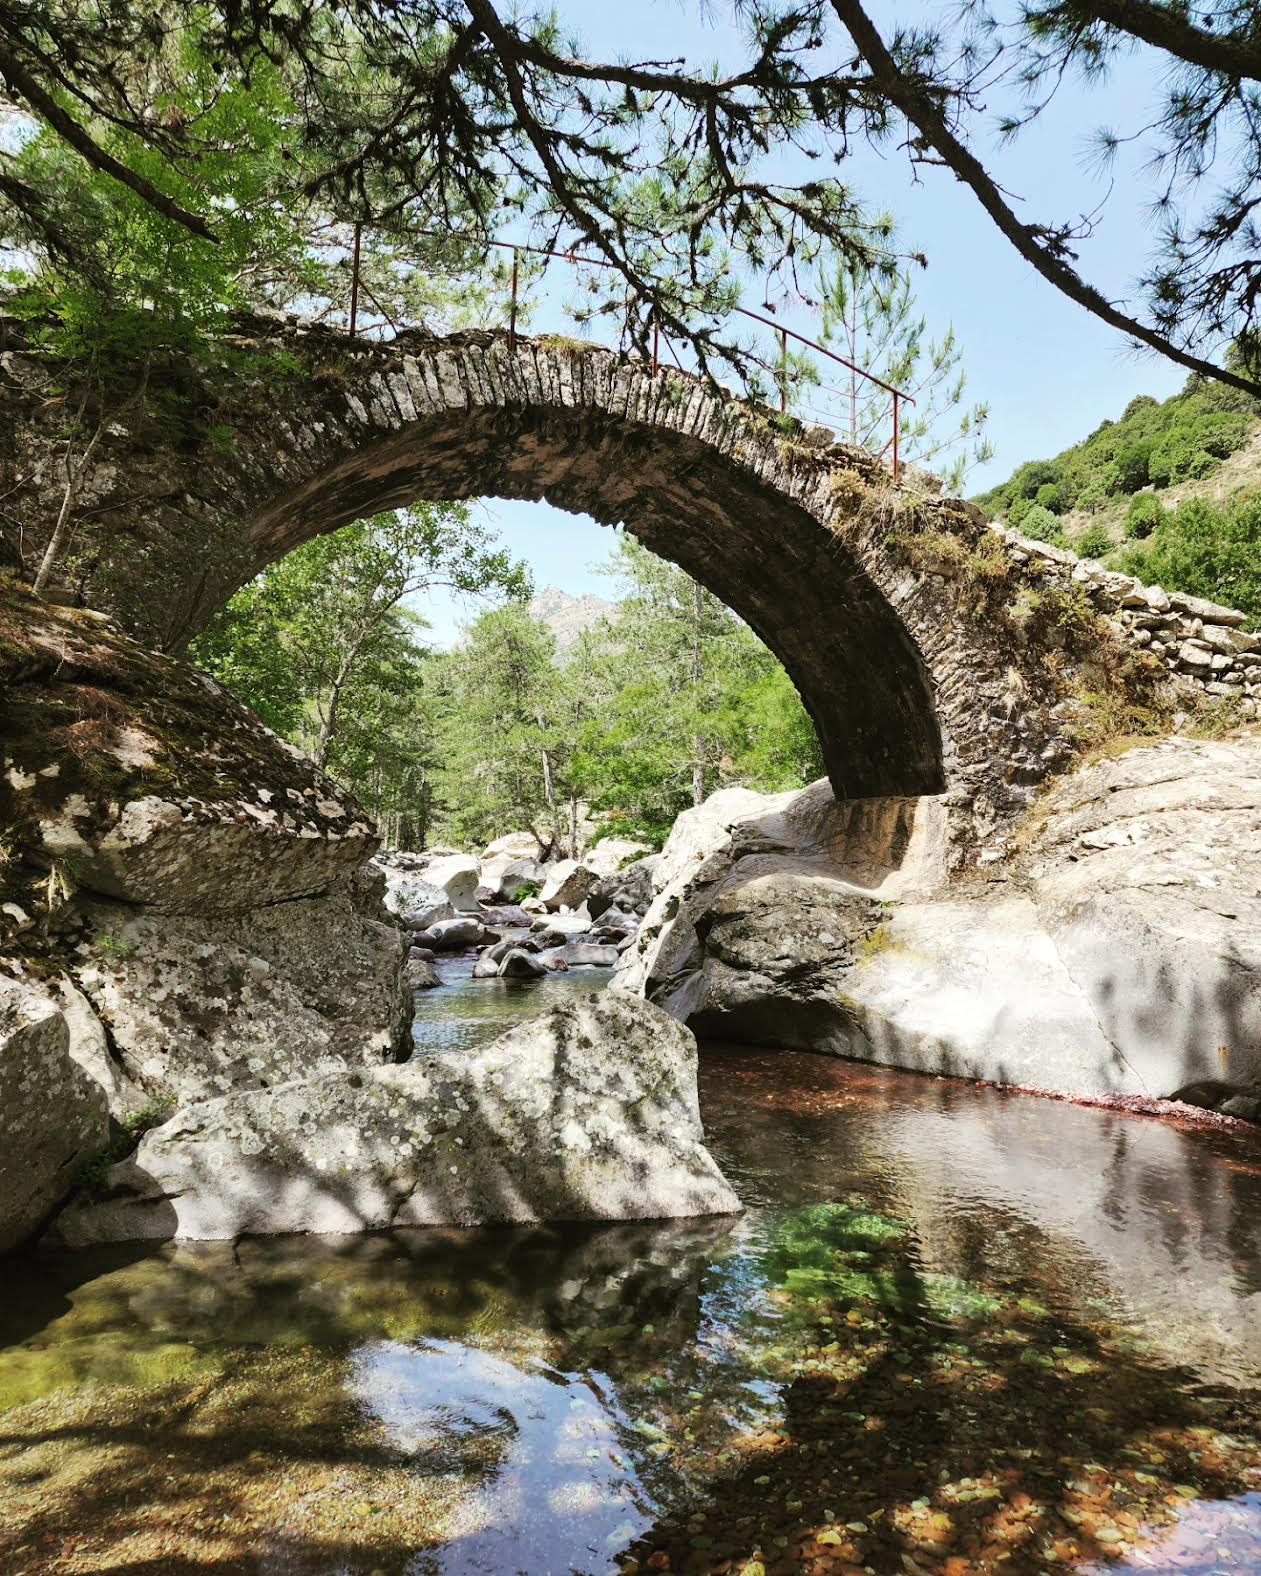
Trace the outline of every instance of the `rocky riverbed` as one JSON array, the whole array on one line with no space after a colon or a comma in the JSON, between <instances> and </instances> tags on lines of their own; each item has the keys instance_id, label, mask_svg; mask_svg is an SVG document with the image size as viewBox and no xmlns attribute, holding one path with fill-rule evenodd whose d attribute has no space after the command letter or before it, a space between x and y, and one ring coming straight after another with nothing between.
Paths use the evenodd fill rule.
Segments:
<instances>
[{"instance_id":1,"label":"rocky riverbed","mask_svg":"<svg viewBox=\"0 0 1261 1576\"><path fill-rule=\"evenodd\" d=\"M1107 1571L1202 1576L1261 1567L1259 1151L1251 1129L1205 1130L780 1049L703 1047L700 1102L710 1145L745 1206L742 1214L674 1222L263 1238L59 1252L18 1260L0 1309L0 1572L5 1576L93 1576L112 1570L302 1576L573 1570L596 1576L667 1570L698 1576L912 1576L1101 1576ZM479 1035L444 1053L464 1057L492 1044L506 1014L527 1015L571 982L472 981L466 959L425 1002L469 1020L488 1002Z\"/></svg>"}]
</instances>

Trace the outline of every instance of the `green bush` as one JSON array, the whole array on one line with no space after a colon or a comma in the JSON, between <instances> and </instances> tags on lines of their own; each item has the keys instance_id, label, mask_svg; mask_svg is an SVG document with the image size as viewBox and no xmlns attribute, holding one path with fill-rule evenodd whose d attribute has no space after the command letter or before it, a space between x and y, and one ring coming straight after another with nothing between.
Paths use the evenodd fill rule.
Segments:
<instances>
[{"instance_id":1,"label":"green bush","mask_svg":"<svg viewBox=\"0 0 1261 1576\"><path fill-rule=\"evenodd\" d=\"M1166 516L1166 510L1158 498L1152 493L1141 493L1134 496L1130 503L1126 514L1124 528L1126 537L1132 539L1146 539Z\"/></svg>"},{"instance_id":2,"label":"green bush","mask_svg":"<svg viewBox=\"0 0 1261 1576\"><path fill-rule=\"evenodd\" d=\"M1021 529L1022 523L1029 510L1034 507L1033 501L1026 497L1020 496L1010 506L1007 512L1007 524L1014 529Z\"/></svg>"},{"instance_id":3,"label":"green bush","mask_svg":"<svg viewBox=\"0 0 1261 1576\"><path fill-rule=\"evenodd\" d=\"M1018 529L1026 538L1061 547L1069 546L1060 521L1049 509L1035 503L1026 512Z\"/></svg>"},{"instance_id":4,"label":"green bush","mask_svg":"<svg viewBox=\"0 0 1261 1576\"><path fill-rule=\"evenodd\" d=\"M1047 483L1057 483L1060 478L1060 467L1055 461L1028 461L1015 471L1006 488L1010 501L1020 498L1036 499L1040 487Z\"/></svg>"},{"instance_id":5,"label":"green bush","mask_svg":"<svg viewBox=\"0 0 1261 1576\"><path fill-rule=\"evenodd\" d=\"M1084 512L1094 513L1103 508L1108 502L1107 489L1101 480L1091 480L1077 493L1074 506Z\"/></svg>"},{"instance_id":6,"label":"green bush","mask_svg":"<svg viewBox=\"0 0 1261 1576\"><path fill-rule=\"evenodd\" d=\"M1112 540L1107 528L1097 522L1086 528L1077 540L1075 549L1081 557L1095 560L1103 558L1112 548Z\"/></svg>"},{"instance_id":7,"label":"green bush","mask_svg":"<svg viewBox=\"0 0 1261 1576\"><path fill-rule=\"evenodd\" d=\"M1132 398L1126 407L1121 418L1122 422L1130 422L1137 416L1153 411L1158 408L1158 403L1154 397L1146 394L1141 394Z\"/></svg>"},{"instance_id":8,"label":"green bush","mask_svg":"<svg viewBox=\"0 0 1261 1576\"><path fill-rule=\"evenodd\" d=\"M1035 501L1037 505L1057 515L1063 512L1063 494L1060 486L1054 482L1046 482L1039 486L1036 495Z\"/></svg>"},{"instance_id":9,"label":"green bush","mask_svg":"<svg viewBox=\"0 0 1261 1576\"><path fill-rule=\"evenodd\" d=\"M1246 612L1252 627L1261 626L1261 493L1224 510L1199 499L1185 501L1176 511L1167 511L1146 542L1128 547L1119 567L1151 583L1215 600Z\"/></svg>"},{"instance_id":10,"label":"green bush","mask_svg":"<svg viewBox=\"0 0 1261 1576\"><path fill-rule=\"evenodd\" d=\"M1145 439L1118 449L1111 465L1108 480L1109 490L1115 493L1134 493L1149 484L1149 464L1152 451L1151 440Z\"/></svg>"}]
</instances>

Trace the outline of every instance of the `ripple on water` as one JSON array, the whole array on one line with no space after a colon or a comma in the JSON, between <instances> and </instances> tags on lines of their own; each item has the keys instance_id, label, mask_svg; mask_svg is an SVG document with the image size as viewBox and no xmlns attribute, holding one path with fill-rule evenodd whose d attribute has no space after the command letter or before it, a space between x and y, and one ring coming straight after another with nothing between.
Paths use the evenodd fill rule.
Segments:
<instances>
[{"instance_id":1,"label":"ripple on water","mask_svg":"<svg viewBox=\"0 0 1261 1576\"><path fill-rule=\"evenodd\" d=\"M529 1018L566 999L603 988L614 972L605 968L584 968L551 974L539 980L471 980L475 958L462 956L434 963L443 985L416 994L413 1034L417 1055L468 1051L489 1042Z\"/></svg>"}]
</instances>

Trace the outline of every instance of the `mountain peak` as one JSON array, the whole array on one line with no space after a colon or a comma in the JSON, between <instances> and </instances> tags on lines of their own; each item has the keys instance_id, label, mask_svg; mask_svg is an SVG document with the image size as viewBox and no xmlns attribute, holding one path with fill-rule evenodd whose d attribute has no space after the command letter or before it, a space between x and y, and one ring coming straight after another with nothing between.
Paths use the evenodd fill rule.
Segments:
<instances>
[{"instance_id":1,"label":"mountain peak","mask_svg":"<svg viewBox=\"0 0 1261 1576\"><path fill-rule=\"evenodd\" d=\"M550 629L556 641L558 652L563 655L571 649L581 634L613 611L613 603L592 593L577 595L566 592L555 586L549 585L536 595L527 606L531 616L543 623Z\"/></svg>"}]
</instances>

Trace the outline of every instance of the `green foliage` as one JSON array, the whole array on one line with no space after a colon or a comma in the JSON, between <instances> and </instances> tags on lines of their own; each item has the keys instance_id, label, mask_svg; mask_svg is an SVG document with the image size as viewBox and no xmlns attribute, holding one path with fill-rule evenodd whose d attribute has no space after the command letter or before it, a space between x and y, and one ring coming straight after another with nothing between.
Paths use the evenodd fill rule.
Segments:
<instances>
[{"instance_id":1,"label":"green foliage","mask_svg":"<svg viewBox=\"0 0 1261 1576\"><path fill-rule=\"evenodd\" d=\"M746 786L765 791L801 786L822 775L823 766L814 729L787 674L766 648L729 609L680 570L655 557L631 538L622 538L613 566L624 591L615 616L580 639L570 665L603 700L592 712L582 735L582 786L593 807L620 816L619 831L660 843L680 812L721 786Z\"/></svg>"},{"instance_id":2,"label":"green foliage","mask_svg":"<svg viewBox=\"0 0 1261 1576\"><path fill-rule=\"evenodd\" d=\"M467 594L523 597L530 590L526 569L501 549L463 504L444 504L377 516L301 545L241 590L193 645L194 658L273 727L350 788L379 816L395 841L422 841L433 809L437 763L433 750L435 699L426 683L427 655L417 639L421 622L404 607L404 599L430 587L447 586Z\"/></svg>"},{"instance_id":3,"label":"green foliage","mask_svg":"<svg viewBox=\"0 0 1261 1576\"><path fill-rule=\"evenodd\" d=\"M580 803L614 832L660 844L680 812L719 786L739 784L768 790L803 785L822 774L817 739L799 698L781 666L731 611L683 574L625 537L613 564L623 593L610 617L582 634L563 662L557 660L550 632L517 609L479 618L449 661L449 686L439 726L445 834L468 845L483 842L509 827L527 827L546 845L567 848Z\"/></svg>"},{"instance_id":4,"label":"green foliage","mask_svg":"<svg viewBox=\"0 0 1261 1576\"><path fill-rule=\"evenodd\" d=\"M1235 504L1218 508L1201 499L1190 499L1171 511L1165 511L1146 540L1127 547L1117 566L1147 581L1224 603L1248 613L1252 627L1261 626L1261 495L1254 495Z\"/></svg>"},{"instance_id":5,"label":"green foliage","mask_svg":"<svg viewBox=\"0 0 1261 1576\"><path fill-rule=\"evenodd\" d=\"M1059 518L1048 509L1036 502L1027 509L1018 528L1023 536L1031 540L1043 542L1056 546L1065 547L1069 545Z\"/></svg>"},{"instance_id":6,"label":"green foliage","mask_svg":"<svg viewBox=\"0 0 1261 1576\"><path fill-rule=\"evenodd\" d=\"M917 311L909 274L886 253L873 262L849 252L822 271L823 344L838 344L843 355L856 367L862 367L895 388L914 391L915 404L902 406L899 435L903 459L944 471L948 491L959 492L969 468L990 459L993 449L985 434L989 413L988 405L965 405L966 378L962 365L962 352L951 326L939 339L929 340L926 319ZM839 375L850 421L845 436L852 444L881 447L891 416L889 394L851 370L845 371L828 367L827 383ZM886 241L893 238L890 222Z\"/></svg>"},{"instance_id":7,"label":"green foliage","mask_svg":"<svg viewBox=\"0 0 1261 1576\"><path fill-rule=\"evenodd\" d=\"M1109 531L1101 524L1093 524L1080 534L1075 544L1075 550L1081 557L1094 560L1102 559L1112 549L1112 540Z\"/></svg>"},{"instance_id":8,"label":"green foliage","mask_svg":"<svg viewBox=\"0 0 1261 1576\"><path fill-rule=\"evenodd\" d=\"M555 661L555 641L549 630L520 606L508 606L481 615L446 662L437 728L446 832L465 845L480 845L508 829L529 829L544 847L556 846L564 837L564 810L575 801L573 695Z\"/></svg>"},{"instance_id":9,"label":"green foliage","mask_svg":"<svg viewBox=\"0 0 1261 1576\"><path fill-rule=\"evenodd\" d=\"M1018 499L1036 500L1039 489L1044 485L1057 483L1061 474L1055 461L1030 461L1021 466L1013 476L1008 485L1010 502L1014 503Z\"/></svg>"},{"instance_id":10,"label":"green foliage","mask_svg":"<svg viewBox=\"0 0 1261 1576\"><path fill-rule=\"evenodd\" d=\"M1166 510L1154 493L1139 493L1131 501L1127 510L1124 529L1127 538L1138 540L1147 538L1166 515Z\"/></svg>"},{"instance_id":11,"label":"green foliage","mask_svg":"<svg viewBox=\"0 0 1261 1576\"><path fill-rule=\"evenodd\" d=\"M1023 521L1031 509L1035 506L1033 500L1025 496L1021 496L1016 498L1009 508L1006 515L1007 524L1012 528L1020 531L1023 527Z\"/></svg>"},{"instance_id":12,"label":"green foliage","mask_svg":"<svg viewBox=\"0 0 1261 1576\"><path fill-rule=\"evenodd\" d=\"M1116 450L1110 466L1105 475L1105 484L1109 492L1131 494L1148 485L1150 478L1149 466L1153 444L1151 438L1144 438Z\"/></svg>"},{"instance_id":13,"label":"green foliage","mask_svg":"<svg viewBox=\"0 0 1261 1576\"><path fill-rule=\"evenodd\" d=\"M523 569L495 547L460 504L376 517L300 546L238 593L193 646L198 662L357 795L395 845L423 846L435 831L466 846L480 845L508 829L529 829L545 847L569 847L583 805L618 833L661 842L681 810L722 784L772 790L803 785L823 774L818 743L802 703L785 672L745 625L686 576L625 538L615 563L625 593L610 620L581 637L566 662L558 660L553 635L518 602L528 588ZM402 598L436 583L511 599L477 618L452 653L427 652Z\"/></svg>"},{"instance_id":14,"label":"green foliage","mask_svg":"<svg viewBox=\"0 0 1261 1576\"><path fill-rule=\"evenodd\" d=\"M1055 482L1046 482L1038 487L1035 499L1036 505L1058 515L1063 511L1063 495L1060 486Z\"/></svg>"},{"instance_id":15,"label":"green foliage","mask_svg":"<svg viewBox=\"0 0 1261 1576\"><path fill-rule=\"evenodd\" d=\"M1038 490L1049 483L1058 486L1062 509L1098 509L1108 497L1136 495L1149 485L1161 487L1210 475L1224 458L1240 449L1256 426L1258 407L1248 396L1193 376L1180 393L1160 403L1145 395L1130 401L1120 421L1103 423L1087 439L1048 461L1031 461L1015 469L1008 481L976 500L992 515L1004 514L1014 526L1014 513L1025 499L1041 500Z\"/></svg>"}]
</instances>

